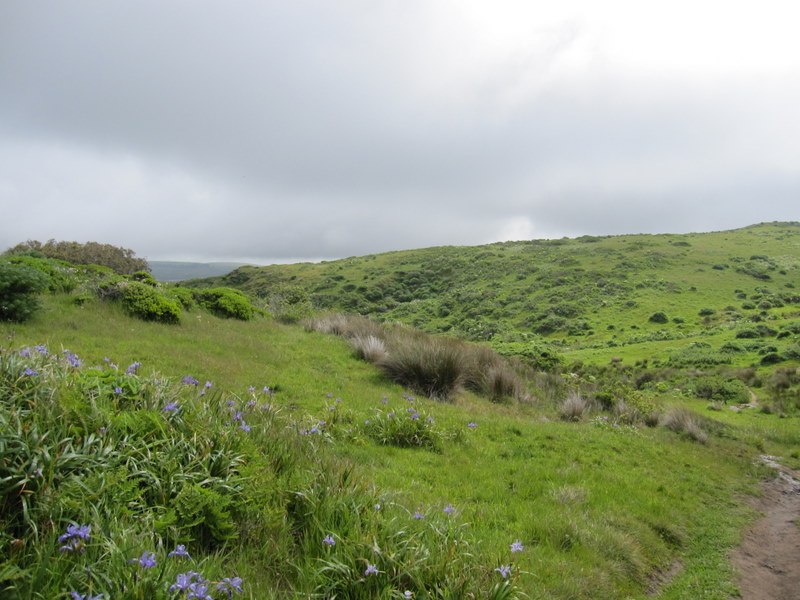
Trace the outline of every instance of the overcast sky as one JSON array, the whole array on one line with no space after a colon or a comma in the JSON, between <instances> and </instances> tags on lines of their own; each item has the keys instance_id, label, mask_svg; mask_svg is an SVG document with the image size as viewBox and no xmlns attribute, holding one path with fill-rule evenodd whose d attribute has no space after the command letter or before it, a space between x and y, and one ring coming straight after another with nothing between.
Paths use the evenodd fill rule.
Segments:
<instances>
[{"instance_id":1,"label":"overcast sky","mask_svg":"<svg viewBox=\"0 0 800 600\"><path fill-rule=\"evenodd\" d=\"M262 263L334 258L447 244L474 245L503 240L604 234L712 231L776 220L800 220L800 5L794 0L726 1L340 0L3 0L0 4L0 251L26 239L96 241L127 247L147 259L240 260Z\"/></svg>"}]
</instances>

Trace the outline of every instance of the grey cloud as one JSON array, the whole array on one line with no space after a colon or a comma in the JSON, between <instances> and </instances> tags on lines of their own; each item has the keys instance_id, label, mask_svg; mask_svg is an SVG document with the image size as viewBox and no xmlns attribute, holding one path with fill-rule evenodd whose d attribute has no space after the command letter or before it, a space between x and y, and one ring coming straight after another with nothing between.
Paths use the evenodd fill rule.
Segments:
<instances>
[{"instance_id":1,"label":"grey cloud","mask_svg":"<svg viewBox=\"0 0 800 600\"><path fill-rule=\"evenodd\" d=\"M727 228L761 220L795 219L800 172L791 158L800 154L800 125L793 116L800 94L798 77L754 82L731 74L700 81L672 73L626 73L598 61L589 72L563 75L560 58L585 42L584 23L572 18L540 34L541 41L522 53L488 60L474 48L469 35L422 1L402 3L296 1L289 3L245 1L229 4L208 1L112 3L89 0L50 4L12 0L0 8L0 206L14 217L0 223L0 245L11 245L25 238L95 239L126 245L152 257L333 257L432 245L481 243L493 240L514 223L530 222L530 232L568 235Z\"/></svg>"}]
</instances>

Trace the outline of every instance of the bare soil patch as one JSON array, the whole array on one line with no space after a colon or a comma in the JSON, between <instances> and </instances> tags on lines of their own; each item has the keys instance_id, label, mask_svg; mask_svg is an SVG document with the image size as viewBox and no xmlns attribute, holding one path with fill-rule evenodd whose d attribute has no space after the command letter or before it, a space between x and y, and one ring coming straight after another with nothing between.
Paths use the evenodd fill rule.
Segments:
<instances>
[{"instance_id":1,"label":"bare soil patch","mask_svg":"<svg viewBox=\"0 0 800 600\"><path fill-rule=\"evenodd\" d=\"M752 499L751 506L763 514L745 534L742 544L732 556L732 562L738 572L738 584L742 600L800 600L800 500L800 474L779 464L774 457L763 456L763 460L778 471L778 477L764 484L762 496Z\"/></svg>"}]
</instances>

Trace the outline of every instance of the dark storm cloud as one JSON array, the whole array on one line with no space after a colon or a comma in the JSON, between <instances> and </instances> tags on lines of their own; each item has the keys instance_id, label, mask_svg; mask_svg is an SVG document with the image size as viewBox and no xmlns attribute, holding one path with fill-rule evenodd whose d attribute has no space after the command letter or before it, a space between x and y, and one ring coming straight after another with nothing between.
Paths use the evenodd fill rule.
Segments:
<instances>
[{"instance_id":1,"label":"dark storm cloud","mask_svg":"<svg viewBox=\"0 0 800 600\"><path fill-rule=\"evenodd\" d=\"M459 7L443 2L278 2L142 1L134 3L87 1L56 3L10 1L0 8L0 202L8 217L0 225L0 245L8 246L27 238L95 239L127 246L148 257L284 259L334 257L432 245L481 243L512 237L720 229L765 220L793 218L800 178L792 157L800 154L800 130L793 111L800 97L797 71L755 78L750 74L685 75L679 71L632 72L592 54L586 21L572 13L539 26L534 18L519 38L536 42L505 50L503 32L490 39L463 19Z\"/></svg>"}]
</instances>

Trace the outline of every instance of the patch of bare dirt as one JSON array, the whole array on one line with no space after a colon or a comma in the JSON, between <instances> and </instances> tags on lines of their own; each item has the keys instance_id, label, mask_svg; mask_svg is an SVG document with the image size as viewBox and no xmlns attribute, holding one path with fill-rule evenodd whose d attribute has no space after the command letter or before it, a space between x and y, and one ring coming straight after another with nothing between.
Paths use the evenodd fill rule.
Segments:
<instances>
[{"instance_id":1,"label":"patch of bare dirt","mask_svg":"<svg viewBox=\"0 0 800 600\"><path fill-rule=\"evenodd\" d=\"M800 500L800 474L778 463L775 457L763 456L762 460L778 471L778 477L764 484L762 496L753 499L750 504L762 514L745 535L742 544L732 556L732 562L738 573L738 584L742 600L800 600Z\"/></svg>"}]
</instances>

